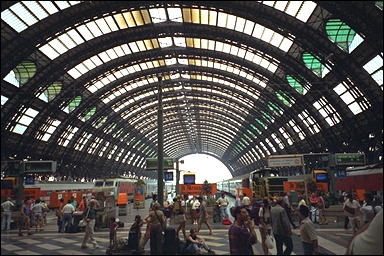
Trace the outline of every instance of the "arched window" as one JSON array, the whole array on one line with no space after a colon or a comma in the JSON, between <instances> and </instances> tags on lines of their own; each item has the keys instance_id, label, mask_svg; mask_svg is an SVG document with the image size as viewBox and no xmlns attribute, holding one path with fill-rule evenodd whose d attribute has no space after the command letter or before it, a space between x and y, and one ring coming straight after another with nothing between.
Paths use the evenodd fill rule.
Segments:
<instances>
[{"instance_id":1,"label":"arched window","mask_svg":"<svg viewBox=\"0 0 384 256\"><path fill-rule=\"evenodd\" d=\"M305 95L307 93L307 89L298 81L293 77L289 75L287 75L286 78L290 86L294 88L297 92L303 95Z\"/></svg>"},{"instance_id":2,"label":"arched window","mask_svg":"<svg viewBox=\"0 0 384 256\"><path fill-rule=\"evenodd\" d=\"M53 100L60 92L62 87L62 83L60 82L54 82L39 96L40 99L46 102L49 102Z\"/></svg>"},{"instance_id":3,"label":"arched window","mask_svg":"<svg viewBox=\"0 0 384 256\"><path fill-rule=\"evenodd\" d=\"M72 112L75 108L79 106L82 99L81 96L78 96L76 97L69 103L67 107L68 109L68 113Z\"/></svg>"},{"instance_id":4,"label":"arched window","mask_svg":"<svg viewBox=\"0 0 384 256\"><path fill-rule=\"evenodd\" d=\"M318 77L323 78L329 71L329 69L324 65L320 62L319 58L316 57L309 53L305 52L304 52L302 56L303 61L306 67L316 74Z\"/></svg>"},{"instance_id":5,"label":"arched window","mask_svg":"<svg viewBox=\"0 0 384 256\"><path fill-rule=\"evenodd\" d=\"M37 69L35 63L31 61L27 60L22 62L18 65L11 71L7 75L4 79L6 81L16 86L17 87L19 87L27 83L35 74Z\"/></svg>"},{"instance_id":6,"label":"arched window","mask_svg":"<svg viewBox=\"0 0 384 256\"><path fill-rule=\"evenodd\" d=\"M292 106L293 101L290 98L287 94L281 91L277 91L279 92L276 92L276 95L279 100L282 101L285 105L289 107Z\"/></svg>"},{"instance_id":7,"label":"arched window","mask_svg":"<svg viewBox=\"0 0 384 256\"><path fill-rule=\"evenodd\" d=\"M89 120L91 117L92 116L94 115L96 111L96 107L94 107L90 109L85 115L82 120L85 121Z\"/></svg>"},{"instance_id":8,"label":"arched window","mask_svg":"<svg viewBox=\"0 0 384 256\"><path fill-rule=\"evenodd\" d=\"M344 51L350 53L360 44L363 42L363 39L352 29L345 23L339 19L332 19L328 20L325 26L326 32L330 40L335 43Z\"/></svg>"}]
</instances>

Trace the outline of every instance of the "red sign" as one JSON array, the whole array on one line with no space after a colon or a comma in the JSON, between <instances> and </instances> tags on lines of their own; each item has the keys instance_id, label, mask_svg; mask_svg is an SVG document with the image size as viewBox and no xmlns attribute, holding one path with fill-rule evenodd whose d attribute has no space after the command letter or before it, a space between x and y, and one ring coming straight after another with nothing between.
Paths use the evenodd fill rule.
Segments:
<instances>
[{"instance_id":1,"label":"red sign","mask_svg":"<svg viewBox=\"0 0 384 256\"><path fill-rule=\"evenodd\" d=\"M180 190L180 194L196 195L200 195L204 194L202 189L204 184L180 184L179 186ZM217 184L215 183L213 184L209 184L211 187L211 195L213 195L217 193Z\"/></svg>"}]
</instances>

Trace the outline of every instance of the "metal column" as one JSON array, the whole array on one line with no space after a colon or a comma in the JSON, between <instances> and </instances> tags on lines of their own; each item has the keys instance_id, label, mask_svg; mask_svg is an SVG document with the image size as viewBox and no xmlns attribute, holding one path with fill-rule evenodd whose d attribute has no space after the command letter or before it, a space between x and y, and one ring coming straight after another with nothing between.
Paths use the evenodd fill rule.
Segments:
<instances>
[{"instance_id":1,"label":"metal column","mask_svg":"<svg viewBox=\"0 0 384 256\"><path fill-rule=\"evenodd\" d=\"M163 171L164 158L163 151L163 116L162 95L162 77L158 77L159 82L158 83L158 136L158 201L161 207L163 207L164 195Z\"/></svg>"},{"instance_id":2,"label":"metal column","mask_svg":"<svg viewBox=\"0 0 384 256\"><path fill-rule=\"evenodd\" d=\"M179 195L180 191L179 190L179 182L180 176L179 163L179 159L176 159L176 195Z\"/></svg>"}]
</instances>

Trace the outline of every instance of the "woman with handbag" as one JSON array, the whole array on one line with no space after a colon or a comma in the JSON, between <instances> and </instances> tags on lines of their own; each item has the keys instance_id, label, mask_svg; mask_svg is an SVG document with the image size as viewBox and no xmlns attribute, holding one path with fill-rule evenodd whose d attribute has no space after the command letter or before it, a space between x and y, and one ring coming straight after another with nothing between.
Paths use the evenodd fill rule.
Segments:
<instances>
[{"instance_id":1,"label":"woman with handbag","mask_svg":"<svg viewBox=\"0 0 384 256\"><path fill-rule=\"evenodd\" d=\"M160 205L156 202L152 205L152 209L149 214L145 219L150 226L150 254L153 255L161 255L162 253L163 232L165 231L165 226L166 220L164 215L162 211L159 210Z\"/></svg>"},{"instance_id":2,"label":"woman with handbag","mask_svg":"<svg viewBox=\"0 0 384 256\"><path fill-rule=\"evenodd\" d=\"M346 202L345 202L343 207L344 213L349 219L349 221L352 225L353 233L355 233L359 228L359 221L360 209L361 207L358 201L353 199L353 195L348 193Z\"/></svg>"},{"instance_id":3,"label":"woman with handbag","mask_svg":"<svg viewBox=\"0 0 384 256\"><path fill-rule=\"evenodd\" d=\"M272 228L271 223L271 217L270 213L271 207L268 199L264 199L263 202L263 207L260 207L259 214L258 212L259 222L259 226L262 242L262 246L264 253L264 255L268 255L269 250L267 249L272 249L273 247L273 242L268 244L267 243L266 239L271 237L271 232Z\"/></svg>"},{"instance_id":4,"label":"woman with handbag","mask_svg":"<svg viewBox=\"0 0 384 256\"><path fill-rule=\"evenodd\" d=\"M89 239L92 244L93 244L94 248L100 248L97 243L97 242L94 238L93 233L94 235L94 230L96 215L96 200L91 200L89 205L86 209L85 211L84 220L82 220L86 222L86 228L84 237L82 242L81 249L85 249L89 247L86 245Z\"/></svg>"}]
</instances>

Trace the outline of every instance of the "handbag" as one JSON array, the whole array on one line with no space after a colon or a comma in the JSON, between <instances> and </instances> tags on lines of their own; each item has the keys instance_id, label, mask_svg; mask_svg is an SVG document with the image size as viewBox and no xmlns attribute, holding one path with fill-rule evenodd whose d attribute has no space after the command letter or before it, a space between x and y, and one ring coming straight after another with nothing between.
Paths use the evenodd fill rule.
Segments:
<instances>
[{"instance_id":1,"label":"handbag","mask_svg":"<svg viewBox=\"0 0 384 256\"><path fill-rule=\"evenodd\" d=\"M273 249L274 247L274 243L275 245L274 239L271 235L267 234L266 236L265 243L268 249Z\"/></svg>"},{"instance_id":2,"label":"handbag","mask_svg":"<svg viewBox=\"0 0 384 256\"><path fill-rule=\"evenodd\" d=\"M78 225L80 227L85 227L87 225L87 221L86 220L88 216L90 210L89 207L86 215L82 220L81 219Z\"/></svg>"},{"instance_id":3,"label":"handbag","mask_svg":"<svg viewBox=\"0 0 384 256\"><path fill-rule=\"evenodd\" d=\"M355 209L351 207L347 206L345 206L344 209L345 211L353 215L355 214Z\"/></svg>"}]
</instances>

